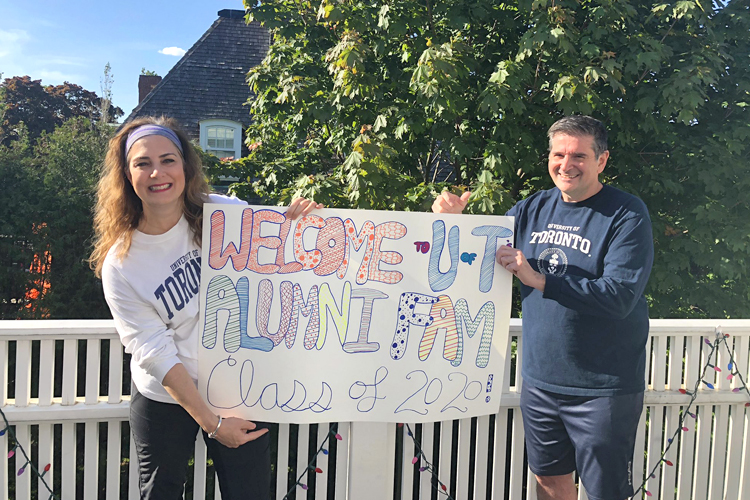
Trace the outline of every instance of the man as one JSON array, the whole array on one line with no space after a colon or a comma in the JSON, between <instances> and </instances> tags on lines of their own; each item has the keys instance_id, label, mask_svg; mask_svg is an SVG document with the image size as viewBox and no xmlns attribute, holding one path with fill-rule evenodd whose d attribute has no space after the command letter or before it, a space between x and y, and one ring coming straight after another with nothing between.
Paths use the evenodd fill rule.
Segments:
<instances>
[{"instance_id":1,"label":"man","mask_svg":"<svg viewBox=\"0 0 750 500\"><path fill-rule=\"evenodd\" d=\"M558 121L548 130L549 148L548 169L556 188L536 193L516 205L507 214L515 217L516 248L501 247L496 256L497 262L521 281L524 340L521 401L529 466L537 477L539 500L574 500L577 496L572 473L577 470L590 500L622 500L633 495L633 451L636 431L643 404L646 341L648 333L648 311L643 292L653 263L653 240L649 215L642 200L600 182L599 177L609 158L606 129L602 123L588 116L569 116ZM433 203L433 212L461 213L471 193L459 197L445 191Z\"/></svg>"}]
</instances>

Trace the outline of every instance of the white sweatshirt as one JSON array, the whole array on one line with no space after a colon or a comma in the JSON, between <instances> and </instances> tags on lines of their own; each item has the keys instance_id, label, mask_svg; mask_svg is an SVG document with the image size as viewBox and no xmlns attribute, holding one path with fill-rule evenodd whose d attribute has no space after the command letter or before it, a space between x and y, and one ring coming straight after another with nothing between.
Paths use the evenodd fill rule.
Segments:
<instances>
[{"instance_id":1,"label":"white sweatshirt","mask_svg":"<svg viewBox=\"0 0 750 500\"><path fill-rule=\"evenodd\" d=\"M177 404L162 385L163 378L174 365L182 363L197 385L197 357L199 337L199 304L201 249L193 242L193 235L184 215L173 228L161 235L147 235L137 230L133 233L131 246L126 256L121 260L116 257L119 242L110 249L103 265L102 278L105 297L115 322L116 328L127 353L131 354L131 377L138 391L151 400ZM247 204L237 198L210 194L209 203Z\"/></svg>"}]
</instances>

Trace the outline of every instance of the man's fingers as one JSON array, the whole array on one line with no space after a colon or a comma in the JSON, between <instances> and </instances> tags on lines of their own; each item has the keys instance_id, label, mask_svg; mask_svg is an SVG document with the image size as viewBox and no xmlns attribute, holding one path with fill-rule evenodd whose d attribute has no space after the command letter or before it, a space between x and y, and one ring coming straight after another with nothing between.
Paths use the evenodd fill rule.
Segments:
<instances>
[{"instance_id":1,"label":"man's fingers","mask_svg":"<svg viewBox=\"0 0 750 500\"><path fill-rule=\"evenodd\" d=\"M433 213L446 213L450 211L450 208L446 200L442 196L438 196L435 200L432 205L432 209Z\"/></svg>"},{"instance_id":2,"label":"man's fingers","mask_svg":"<svg viewBox=\"0 0 750 500\"><path fill-rule=\"evenodd\" d=\"M517 263L515 259L507 256L502 258L498 261L503 267L507 269L508 267Z\"/></svg>"},{"instance_id":3,"label":"man's fingers","mask_svg":"<svg viewBox=\"0 0 750 500\"><path fill-rule=\"evenodd\" d=\"M521 252L517 249L501 246L496 253L496 262L508 271L516 275L523 265L523 257Z\"/></svg>"},{"instance_id":4,"label":"man's fingers","mask_svg":"<svg viewBox=\"0 0 750 500\"><path fill-rule=\"evenodd\" d=\"M504 258L502 263L500 263L503 268L507 271L511 273L516 276L519 270L520 266L516 260L512 259Z\"/></svg>"},{"instance_id":5,"label":"man's fingers","mask_svg":"<svg viewBox=\"0 0 750 500\"><path fill-rule=\"evenodd\" d=\"M445 213L460 214L466 206L471 193L467 192L463 193L460 197L448 191L444 191L438 195L432 205L432 211L435 213Z\"/></svg>"},{"instance_id":6,"label":"man's fingers","mask_svg":"<svg viewBox=\"0 0 750 500\"><path fill-rule=\"evenodd\" d=\"M448 191L444 191L438 196L437 200L439 200L441 204L442 205L448 207L453 207L454 203L452 199L450 198L455 198L455 195L454 195Z\"/></svg>"},{"instance_id":7,"label":"man's fingers","mask_svg":"<svg viewBox=\"0 0 750 500\"><path fill-rule=\"evenodd\" d=\"M501 258L509 256L513 256L517 253L517 249L510 247L504 246L500 246L496 253L496 261L501 264Z\"/></svg>"}]
</instances>

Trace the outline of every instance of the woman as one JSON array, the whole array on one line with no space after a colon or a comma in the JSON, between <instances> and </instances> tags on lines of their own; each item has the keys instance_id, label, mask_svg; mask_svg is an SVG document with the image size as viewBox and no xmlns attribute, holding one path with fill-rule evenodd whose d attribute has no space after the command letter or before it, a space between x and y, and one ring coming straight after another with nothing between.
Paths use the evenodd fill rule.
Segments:
<instances>
[{"instance_id":1,"label":"woman","mask_svg":"<svg viewBox=\"0 0 750 500\"><path fill-rule=\"evenodd\" d=\"M131 374L136 390L131 398L130 422L139 461L141 499L161 499L181 498L197 431L200 427L217 471L222 496L225 500L244 499L268 499L270 490L270 463L268 430L244 419L219 417L204 403L197 389L197 370L200 248L203 203L245 203L237 199L210 193L200 160L186 136L171 119L149 117L136 120L125 125L110 142L98 188L94 223L96 239L90 263L96 274L102 278L105 296L126 351L131 354ZM322 205L297 197L288 208L286 217L294 219Z\"/></svg>"}]
</instances>

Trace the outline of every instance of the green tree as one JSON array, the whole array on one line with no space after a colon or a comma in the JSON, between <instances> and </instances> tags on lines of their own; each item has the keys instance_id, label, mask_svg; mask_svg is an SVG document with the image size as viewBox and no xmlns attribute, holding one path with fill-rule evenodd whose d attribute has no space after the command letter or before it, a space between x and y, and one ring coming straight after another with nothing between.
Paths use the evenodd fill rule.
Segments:
<instances>
[{"instance_id":1,"label":"green tree","mask_svg":"<svg viewBox=\"0 0 750 500\"><path fill-rule=\"evenodd\" d=\"M609 125L611 158L603 180L641 196L652 211L657 258L648 292L654 317L745 317L750 307L748 272L750 197L748 172L750 9L747 2L639 1L520 0L509 2L482 0L340 2L324 0L319 4L286 0L245 4L251 17L271 30L273 41L265 61L251 72L253 124L248 131L249 158L214 168L214 172L243 179L234 189L244 197L252 190L269 200L285 202L294 194L304 194L332 206L425 211L442 184L434 183L437 165L451 174L452 183L473 189L469 212L502 213L518 200L552 185L546 172L546 129L559 117L574 113L592 114Z\"/></svg>"},{"instance_id":2,"label":"green tree","mask_svg":"<svg viewBox=\"0 0 750 500\"><path fill-rule=\"evenodd\" d=\"M109 138L113 132L109 126L92 122L84 118L73 118L57 128L50 134L43 134L32 148L23 130L19 138L10 147L0 146L0 183L7 188L0 211L0 264L6 272L0 274L0 289L2 293L2 318L30 317L69 318L110 318L99 282L90 270L86 261L89 254L92 229L91 219L96 183Z\"/></svg>"},{"instance_id":3,"label":"green tree","mask_svg":"<svg viewBox=\"0 0 750 500\"><path fill-rule=\"evenodd\" d=\"M36 248L44 248L42 235L37 231L36 221L33 217L39 198L32 196L41 182L37 172L32 166L32 153L25 130L22 126L18 132L18 139L9 147L0 146L0 182L3 187L3 201L0 205L0 280L0 318L4 319L29 316L33 316L30 306L26 309L26 298L33 288L40 288L33 283L44 278L39 274L30 272Z\"/></svg>"},{"instance_id":4,"label":"green tree","mask_svg":"<svg viewBox=\"0 0 750 500\"><path fill-rule=\"evenodd\" d=\"M93 236L92 217L96 186L109 139L115 131L106 125L93 124L88 119L78 118L70 120L40 140L35 152L47 196L39 210L40 219L46 222L46 240L52 260L48 276L50 287L43 304L54 318L106 318L110 317L104 298L100 280L94 277L87 261L91 249L90 244Z\"/></svg>"}]
</instances>

